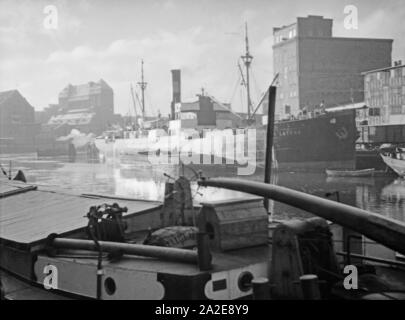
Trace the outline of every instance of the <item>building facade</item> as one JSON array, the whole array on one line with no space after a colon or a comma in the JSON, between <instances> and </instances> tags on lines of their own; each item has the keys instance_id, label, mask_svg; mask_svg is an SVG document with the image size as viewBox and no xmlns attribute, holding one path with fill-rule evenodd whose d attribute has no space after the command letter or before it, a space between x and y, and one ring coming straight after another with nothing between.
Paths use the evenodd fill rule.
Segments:
<instances>
[{"instance_id":1,"label":"building facade","mask_svg":"<svg viewBox=\"0 0 405 320\"><path fill-rule=\"evenodd\" d=\"M35 123L35 114L33 106L20 94L18 90L11 90L9 91L0 92L0 153L15 152L29 152L35 150L35 138L39 128Z\"/></svg>"},{"instance_id":2,"label":"building facade","mask_svg":"<svg viewBox=\"0 0 405 320\"><path fill-rule=\"evenodd\" d=\"M296 22L290 25L273 29L274 40L273 51L273 58L274 72L279 74L276 104L276 114L279 119L297 115L304 110L311 112L319 108L332 107L352 102L352 103L364 101L364 81L361 73L369 70L391 66L392 39L351 38L333 37L332 32L333 20L311 15L305 18L297 18Z\"/></svg>"},{"instance_id":3,"label":"building facade","mask_svg":"<svg viewBox=\"0 0 405 320\"><path fill-rule=\"evenodd\" d=\"M405 65L398 61L391 67L364 72L365 102L369 108L368 125L405 125Z\"/></svg>"},{"instance_id":4,"label":"building facade","mask_svg":"<svg viewBox=\"0 0 405 320\"><path fill-rule=\"evenodd\" d=\"M231 111L231 105L227 103L222 103L215 99L214 97L205 95L198 95L198 101L192 102L182 102L177 104L178 107L175 119L180 123L176 126L184 128L193 128L198 130L203 129L221 129L232 128L240 126L243 120L241 116Z\"/></svg>"},{"instance_id":5,"label":"building facade","mask_svg":"<svg viewBox=\"0 0 405 320\"><path fill-rule=\"evenodd\" d=\"M77 85L69 85L63 89L59 95L58 113L50 118L47 125L55 128L60 127L68 128L65 130L77 129L82 132L99 134L106 129L106 127L114 121L114 97L112 88L102 79L97 82L89 82L85 84Z\"/></svg>"}]
</instances>

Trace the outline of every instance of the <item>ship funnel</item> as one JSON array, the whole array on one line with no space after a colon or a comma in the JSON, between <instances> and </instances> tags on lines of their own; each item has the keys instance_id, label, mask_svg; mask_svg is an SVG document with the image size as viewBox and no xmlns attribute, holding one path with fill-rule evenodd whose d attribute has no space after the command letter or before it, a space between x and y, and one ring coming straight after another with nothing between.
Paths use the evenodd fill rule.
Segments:
<instances>
[{"instance_id":1,"label":"ship funnel","mask_svg":"<svg viewBox=\"0 0 405 320\"><path fill-rule=\"evenodd\" d=\"M175 109L176 103L180 103L181 101L181 70L177 69L173 69L175 70L171 70L172 76L173 93L172 97L171 108L171 119L175 121Z\"/></svg>"}]
</instances>

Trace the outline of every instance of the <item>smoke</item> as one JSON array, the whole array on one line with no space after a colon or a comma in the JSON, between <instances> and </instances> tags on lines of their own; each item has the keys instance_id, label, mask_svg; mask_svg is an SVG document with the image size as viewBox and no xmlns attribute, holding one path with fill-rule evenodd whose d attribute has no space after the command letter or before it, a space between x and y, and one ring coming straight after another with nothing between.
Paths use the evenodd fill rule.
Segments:
<instances>
[{"instance_id":1,"label":"smoke","mask_svg":"<svg viewBox=\"0 0 405 320\"><path fill-rule=\"evenodd\" d=\"M59 137L56 141L68 141L70 140L75 147L76 149L84 147L89 144L94 142L95 136L95 135L91 133L87 134L83 133L76 129L72 129L70 133L66 136Z\"/></svg>"}]
</instances>

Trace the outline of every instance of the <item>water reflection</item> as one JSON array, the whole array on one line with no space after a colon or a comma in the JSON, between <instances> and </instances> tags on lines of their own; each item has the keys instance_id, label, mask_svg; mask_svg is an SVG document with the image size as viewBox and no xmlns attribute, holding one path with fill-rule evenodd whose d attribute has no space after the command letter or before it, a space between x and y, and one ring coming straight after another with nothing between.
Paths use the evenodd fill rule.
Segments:
<instances>
[{"instance_id":1,"label":"water reflection","mask_svg":"<svg viewBox=\"0 0 405 320\"><path fill-rule=\"evenodd\" d=\"M384 203L384 205L380 205L384 215L398 220L405 221L405 180L402 178L398 178L390 184L384 187L383 187L380 198L380 201Z\"/></svg>"},{"instance_id":2,"label":"water reflection","mask_svg":"<svg viewBox=\"0 0 405 320\"><path fill-rule=\"evenodd\" d=\"M171 167L167 170L161 169L157 171L150 168L149 169L139 170L139 168L134 167L130 169L124 168L115 169L115 178L116 194L128 195L153 200L158 200L163 201L165 182L169 180L164 174L165 173L172 177L176 176ZM213 188L199 188L194 180L191 185L195 203L200 203L206 201L213 201L225 199L230 199L244 197L251 197L251 196L243 193L230 190ZM185 175L189 178L194 178L192 173L185 170Z\"/></svg>"},{"instance_id":3,"label":"water reflection","mask_svg":"<svg viewBox=\"0 0 405 320\"><path fill-rule=\"evenodd\" d=\"M24 170L29 182L54 187L59 187L82 193L101 193L153 200L163 200L164 186L167 179L164 174L176 176L178 168L161 166L162 167L142 166L121 166L115 163L90 163L82 162L70 163L65 160L57 159L40 159L33 155L0 155L0 163L8 170L9 161L12 160L12 170L14 174L19 168ZM388 177L346 178L328 178L324 173L301 173L282 172L273 175L273 183L323 197L328 193L339 192L339 197L341 202L368 210L399 220L405 221L405 180ZM250 195L228 190L212 188L198 188L195 181L192 185L195 202L246 197L250 197ZM280 219L295 217L306 217L310 214L276 202L274 208L275 218ZM206 176L228 176L225 170L207 172ZM248 179L259 181L264 179L259 171L256 175L249 176ZM191 171L184 170L185 175L191 177L195 174Z\"/></svg>"}]
</instances>

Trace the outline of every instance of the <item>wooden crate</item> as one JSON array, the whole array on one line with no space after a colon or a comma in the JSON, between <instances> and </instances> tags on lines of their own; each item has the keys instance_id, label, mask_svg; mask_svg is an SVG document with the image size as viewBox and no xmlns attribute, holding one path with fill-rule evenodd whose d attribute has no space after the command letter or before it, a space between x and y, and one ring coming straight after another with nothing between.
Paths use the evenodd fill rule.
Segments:
<instances>
[{"instance_id":1,"label":"wooden crate","mask_svg":"<svg viewBox=\"0 0 405 320\"><path fill-rule=\"evenodd\" d=\"M268 215L263 206L263 198L252 198L254 199L232 200L209 202L202 203L202 207L198 217L197 223L199 230L209 234L211 250L218 251L223 251L267 244L268 240Z\"/></svg>"}]
</instances>

